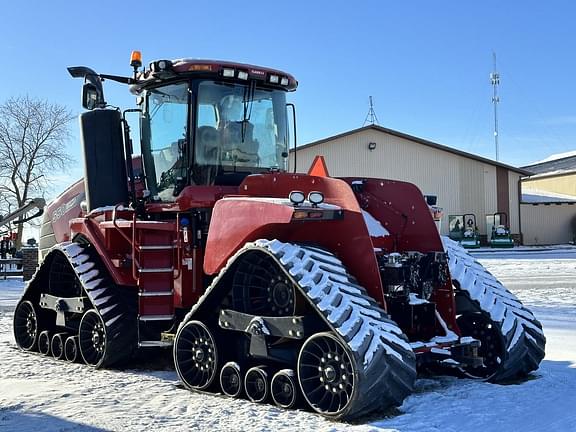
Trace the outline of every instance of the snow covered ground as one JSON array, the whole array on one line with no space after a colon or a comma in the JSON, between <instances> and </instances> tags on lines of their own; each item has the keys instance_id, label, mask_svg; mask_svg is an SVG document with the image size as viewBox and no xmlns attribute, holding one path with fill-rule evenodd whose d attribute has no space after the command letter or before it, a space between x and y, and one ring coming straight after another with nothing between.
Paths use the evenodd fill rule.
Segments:
<instances>
[{"instance_id":1,"label":"snow covered ground","mask_svg":"<svg viewBox=\"0 0 576 432\"><path fill-rule=\"evenodd\" d=\"M447 377L418 380L416 392L397 410L379 414L352 425L329 421L308 412L280 410L272 406L252 404L248 402L192 393L180 388L176 374L171 368L169 359L153 363L143 361L131 369L94 371L84 366L67 364L47 358L22 353L15 349L11 329L11 314L23 285L18 279L0 280L0 431L121 431L240 430L245 431L270 430L437 431L576 431L576 272L576 248L561 248L525 248L504 251L482 250L475 253L482 263L533 309L543 323L547 339L547 355L539 370L524 382L510 385L496 385Z\"/></svg>"}]
</instances>

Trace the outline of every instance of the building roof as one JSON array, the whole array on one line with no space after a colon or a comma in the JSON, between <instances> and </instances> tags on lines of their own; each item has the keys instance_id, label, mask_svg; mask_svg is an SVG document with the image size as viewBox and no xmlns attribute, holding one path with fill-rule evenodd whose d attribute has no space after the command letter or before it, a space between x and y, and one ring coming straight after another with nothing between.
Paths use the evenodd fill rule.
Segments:
<instances>
[{"instance_id":1,"label":"building roof","mask_svg":"<svg viewBox=\"0 0 576 432\"><path fill-rule=\"evenodd\" d=\"M539 203L576 203L576 196L564 194L557 193L544 190L534 189L527 187L523 186L521 195L522 203L530 203L534 204Z\"/></svg>"},{"instance_id":2,"label":"building roof","mask_svg":"<svg viewBox=\"0 0 576 432\"><path fill-rule=\"evenodd\" d=\"M352 130L326 138L310 143L298 146L297 150L305 149L351 135L365 131L370 129L405 139L440 150L455 154L464 157L488 164L504 168L521 174L527 176L532 174L532 172L522 168L515 167L476 155L459 150L414 136L380 126L376 125L370 125Z\"/></svg>"},{"instance_id":3,"label":"building roof","mask_svg":"<svg viewBox=\"0 0 576 432\"><path fill-rule=\"evenodd\" d=\"M560 174L564 172L575 171L576 169L576 155L572 155L564 157L545 161L522 167L525 169L535 174L544 174L549 173Z\"/></svg>"}]
</instances>

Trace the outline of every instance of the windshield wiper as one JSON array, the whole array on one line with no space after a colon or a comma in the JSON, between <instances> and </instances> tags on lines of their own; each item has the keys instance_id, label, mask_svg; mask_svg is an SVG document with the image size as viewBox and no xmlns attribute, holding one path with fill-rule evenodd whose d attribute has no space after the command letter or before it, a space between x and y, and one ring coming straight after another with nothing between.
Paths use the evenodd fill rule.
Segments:
<instances>
[{"instance_id":1,"label":"windshield wiper","mask_svg":"<svg viewBox=\"0 0 576 432\"><path fill-rule=\"evenodd\" d=\"M243 117L241 127L241 137L242 143L244 143L247 126L247 124L251 117L254 98L255 88L255 81L250 81L249 86L244 87L243 98Z\"/></svg>"}]
</instances>

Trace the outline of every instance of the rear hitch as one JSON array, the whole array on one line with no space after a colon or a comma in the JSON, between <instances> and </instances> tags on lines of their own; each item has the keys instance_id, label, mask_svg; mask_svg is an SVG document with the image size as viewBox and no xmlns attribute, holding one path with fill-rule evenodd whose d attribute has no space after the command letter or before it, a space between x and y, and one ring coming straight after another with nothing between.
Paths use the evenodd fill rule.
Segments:
<instances>
[{"instance_id":1,"label":"rear hitch","mask_svg":"<svg viewBox=\"0 0 576 432\"><path fill-rule=\"evenodd\" d=\"M451 345L428 346L424 349L416 351L417 357L417 363L418 367L433 364L439 364L445 367L470 367L474 368L483 366L483 357L479 356L478 350L480 346L480 341L470 337L462 337L458 342Z\"/></svg>"}]
</instances>

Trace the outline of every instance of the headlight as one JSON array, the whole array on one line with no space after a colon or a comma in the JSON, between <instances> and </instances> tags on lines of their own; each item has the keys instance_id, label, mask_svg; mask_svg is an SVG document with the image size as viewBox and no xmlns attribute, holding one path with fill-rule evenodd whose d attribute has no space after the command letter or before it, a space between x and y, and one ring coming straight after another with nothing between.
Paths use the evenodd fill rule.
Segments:
<instances>
[{"instance_id":1,"label":"headlight","mask_svg":"<svg viewBox=\"0 0 576 432\"><path fill-rule=\"evenodd\" d=\"M303 203L305 199L305 196L303 192L299 191L291 191L289 195L289 198L292 203L296 206Z\"/></svg>"},{"instance_id":2,"label":"headlight","mask_svg":"<svg viewBox=\"0 0 576 432\"><path fill-rule=\"evenodd\" d=\"M313 191L309 193L308 197L308 201L310 201L315 207L323 202L324 202L324 196L321 192L317 191Z\"/></svg>"}]
</instances>

